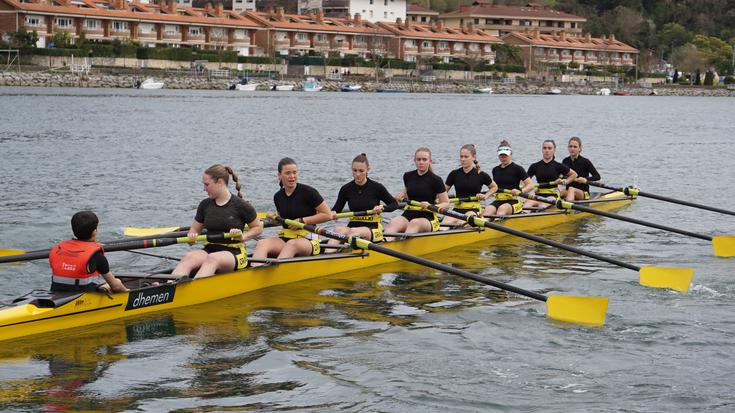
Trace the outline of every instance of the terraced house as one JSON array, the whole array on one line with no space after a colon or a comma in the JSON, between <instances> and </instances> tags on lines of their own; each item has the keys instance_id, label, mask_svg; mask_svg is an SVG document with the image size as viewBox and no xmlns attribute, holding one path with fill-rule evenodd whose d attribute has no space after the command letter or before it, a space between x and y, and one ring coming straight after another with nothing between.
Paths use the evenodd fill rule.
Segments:
<instances>
[{"instance_id":1,"label":"terraced house","mask_svg":"<svg viewBox=\"0 0 735 413\"><path fill-rule=\"evenodd\" d=\"M408 61L428 60L437 59L447 63L453 59L483 61L493 64L495 60L495 53L491 45L503 43L500 39L485 32L474 28L472 24L464 25L457 27L445 27L441 21L430 24L418 24L397 19L395 23L377 23L382 27L391 32L393 36L390 40L390 51L393 56Z\"/></svg>"},{"instance_id":2,"label":"terraced house","mask_svg":"<svg viewBox=\"0 0 735 413\"><path fill-rule=\"evenodd\" d=\"M201 9L177 6L175 0L154 4L146 4L124 0L0 0L0 32L8 33L20 30L35 31L38 35L38 47L47 47L52 37L58 32L66 31L74 42L83 32L88 41L131 40L150 47L161 44L177 47L183 45L211 49L237 50L240 55L250 55L256 53L254 41L257 32L264 29L259 23L244 15L223 9L221 3Z\"/></svg>"},{"instance_id":3,"label":"terraced house","mask_svg":"<svg viewBox=\"0 0 735 413\"><path fill-rule=\"evenodd\" d=\"M549 34L563 32L575 34L582 34L581 24L587 20L582 17L555 10L547 6L531 3L524 6L505 5L483 2L475 2L471 5L463 5L457 10L439 15L438 19L448 26L456 26L471 23L476 27L492 35L501 36L515 31L534 30Z\"/></svg>"},{"instance_id":4,"label":"terraced house","mask_svg":"<svg viewBox=\"0 0 735 413\"><path fill-rule=\"evenodd\" d=\"M639 50L615 39L614 35L598 38L588 35L573 36L562 32L556 35L542 34L537 31L532 32L514 32L503 36L504 43L517 45L521 48L524 64L529 72L542 73L546 68L574 62L581 68L600 66L636 66Z\"/></svg>"}]
</instances>

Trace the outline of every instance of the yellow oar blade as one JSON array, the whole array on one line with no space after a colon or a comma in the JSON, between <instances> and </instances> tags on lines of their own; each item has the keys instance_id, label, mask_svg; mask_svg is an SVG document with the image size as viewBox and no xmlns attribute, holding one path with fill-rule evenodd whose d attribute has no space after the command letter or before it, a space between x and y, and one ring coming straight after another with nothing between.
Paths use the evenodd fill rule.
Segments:
<instances>
[{"instance_id":1,"label":"yellow oar blade","mask_svg":"<svg viewBox=\"0 0 735 413\"><path fill-rule=\"evenodd\" d=\"M134 236L132 237L157 235L167 233L178 231L180 230L180 227L171 227L147 228L127 227L124 231L124 236Z\"/></svg>"},{"instance_id":2,"label":"yellow oar blade","mask_svg":"<svg viewBox=\"0 0 735 413\"><path fill-rule=\"evenodd\" d=\"M608 304L608 297L563 296L549 296L547 300L547 317L561 321L587 325L596 326L604 326Z\"/></svg>"},{"instance_id":3,"label":"yellow oar blade","mask_svg":"<svg viewBox=\"0 0 735 413\"><path fill-rule=\"evenodd\" d=\"M724 257L731 257L735 256L735 236L713 236L712 243L715 256Z\"/></svg>"},{"instance_id":4,"label":"yellow oar blade","mask_svg":"<svg viewBox=\"0 0 735 413\"><path fill-rule=\"evenodd\" d=\"M11 249L0 249L0 256L5 256L16 255L25 254L26 252L25 250Z\"/></svg>"},{"instance_id":5,"label":"yellow oar blade","mask_svg":"<svg viewBox=\"0 0 735 413\"><path fill-rule=\"evenodd\" d=\"M654 267L641 267L640 272L640 284L648 287L657 288L669 288L677 291L686 292L688 291L694 275L694 269L690 268L676 268Z\"/></svg>"}]
</instances>

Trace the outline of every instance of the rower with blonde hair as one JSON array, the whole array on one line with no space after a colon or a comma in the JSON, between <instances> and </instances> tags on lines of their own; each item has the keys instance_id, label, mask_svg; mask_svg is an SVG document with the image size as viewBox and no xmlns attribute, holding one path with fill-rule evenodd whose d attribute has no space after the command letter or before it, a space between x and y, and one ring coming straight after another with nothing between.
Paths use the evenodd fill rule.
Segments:
<instances>
[{"instance_id":1,"label":"rower with blonde hair","mask_svg":"<svg viewBox=\"0 0 735 413\"><path fill-rule=\"evenodd\" d=\"M460 149L459 155L461 167L450 172L445 181L446 190L448 191L455 186L456 196L459 200L454 207L455 211L463 214L476 215L482 213L482 206L481 202L491 195L497 190L497 186L489 174L481 170L480 164L477 159L477 152L474 144L465 144ZM463 221L451 217L445 216L442 222L446 224L456 224ZM482 191L483 187L489 188L486 192ZM468 198L476 198L476 200L468 200Z\"/></svg>"}]
</instances>

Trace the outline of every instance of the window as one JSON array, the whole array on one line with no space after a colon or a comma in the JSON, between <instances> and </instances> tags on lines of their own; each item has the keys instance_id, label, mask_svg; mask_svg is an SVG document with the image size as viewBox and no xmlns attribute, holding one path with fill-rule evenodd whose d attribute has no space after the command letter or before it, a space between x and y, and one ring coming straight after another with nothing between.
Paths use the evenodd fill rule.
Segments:
<instances>
[{"instance_id":1,"label":"window","mask_svg":"<svg viewBox=\"0 0 735 413\"><path fill-rule=\"evenodd\" d=\"M73 27L73 20L69 18L56 18L56 27L60 29L69 29Z\"/></svg>"},{"instance_id":2,"label":"window","mask_svg":"<svg viewBox=\"0 0 735 413\"><path fill-rule=\"evenodd\" d=\"M369 4L372 5L373 5L373 0L369 0Z\"/></svg>"},{"instance_id":3,"label":"window","mask_svg":"<svg viewBox=\"0 0 735 413\"><path fill-rule=\"evenodd\" d=\"M474 18L474 24L480 24L480 19L478 18Z\"/></svg>"},{"instance_id":4,"label":"window","mask_svg":"<svg viewBox=\"0 0 735 413\"><path fill-rule=\"evenodd\" d=\"M387 6L388 4L388 0L384 0L384 6Z\"/></svg>"},{"instance_id":5,"label":"window","mask_svg":"<svg viewBox=\"0 0 735 413\"><path fill-rule=\"evenodd\" d=\"M447 47L447 42L443 41L441 41L440 43L439 41L438 48L441 49L446 49Z\"/></svg>"},{"instance_id":6,"label":"window","mask_svg":"<svg viewBox=\"0 0 735 413\"><path fill-rule=\"evenodd\" d=\"M423 41L421 45L422 48L431 48L432 46L431 42L429 41Z\"/></svg>"},{"instance_id":7,"label":"window","mask_svg":"<svg viewBox=\"0 0 735 413\"><path fill-rule=\"evenodd\" d=\"M577 24L576 22L572 22L571 24L571 28L577 28Z\"/></svg>"},{"instance_id":8,"label":"window","mask_svg":"<svg viewBox=\"0 0 735 413\"><path fill-rule=\"evenodd\" d=\"M123 21L113 21L112 24L112 30L117 32L121 32L129 30L128 29L128 23Z\"/></svg>"},{"instance_id":9,"label":"window","mask_svg":"<svg viewBox=\"0 0 735 413\"><path fill-rule=\"evenodd\" d=\"M388 18L388 13L386 10L384 13L384 18Z\"/></svg>"},{"instance_id":10,"label":"window","mask_svg":"<svg viewBox=\"0 0 735 413\"><path fill-rule=\"evenodd\" d=\"M404 60L410 62L415 62L416 60L416 56L414 55L407 55Z\"/></svg>"},{"instance_id":11,"label":"window","mask_svg":"<svg viewBox=\"0 0 735 413\"><path fill-rule=\"evenodd\" d=\"M564 22L558 22L557 25L557 27L563 28L564 26Z\"/></svg>"},{"instance_id":12,"label":"window","mask_svg":"<svg viewBox=\"0 0 735 413\"><path fill-rule=\"evenodd\" d=\"M462 51L464 49L464 45L460 43L455 43L453 49L456 51Z\"/></svg>"},{"instance_id":13,"label":"window","mask_svg":"<svg viewBox=\"0 0 735 413\"><path fill-rule=\"evenodd\" d=\"M426 16L422 16L420 21L422 22L426 22ZM414 20L415 22L415 17Z\"/></svg>"},{"instance_id":14,"label":"window","mask_svg":"<svg viewBox=\"0 0 735 413\"><path fill-rule=\"evenodd\" d=\"M29 15L25 16L25 25L27 26L38 27L42 25L42 17L38 16L27 16Z\"/></svg>"},{"instance_id":15,"label":"window","mask_svg":"<svg viewBox=\"0 0 735 413\"><path fill-rule=\"evenodd\" d=\"M179 34L179 26L175 25L165 25L164 30L164 34L167 35L175 35Z\"/></svg>"},{"instance_id":16,"label":"window","mask_svg":"<svg viewBox=\"0 0 735 413\"><path fill-rule=\"evenodd\" d=\"M224 29L222 28L212 28L210 32L211 37L215 39L220 40L224 39L225 35Z\"/></svg>"},{"instance_id":17,"label":"window","mask_svg":"<svg viewBox=\"0 0 735 413\"><path fill-rule=\"evenodd\" d=\"M630 59L630 55L628 53L624 53L626 54L623 54L623 59L626 60Z\"/></svg>"},{"instance_id":18,"label":"window","mask_svg":"<svg viewBox=\"0 0 735 413\"><path fill-rule=\"evenodd\" d=\"M100 20L92 19L86 19L84 25L85 29L94 30L100 29L101 25L101 21Z\"/></svg>"},{"instance_id":19,"label":"window","mask_svg":"<svg viewBox=\"0 0 735 413\"><path fill-rule=\"evenodd\" d=\"M139 28L139 33L144 34L151 34L155 33L155 27L153 24L147 23L140 23Z\"/></svg>"},{"instance_id":20,"label":"window","mask_svg":"<svg viewBox=\"0 0 735 413\"><path fill-rule=\"evenodd\" d=\"M196 26L190 26L188 30L188 34L191 36L200 36L204 35L204 31L202 27Z\"/></svg>"},{"instance_id":21,"label":"window","mask_svg":"<svg viewBox=\"0 0 735 413\"><path fill-rule=\"evenodd\" d=\"M415 40L405 40L404 44L406 48L407 47L412 48L412 47L416 47L416 45Z\"/></svg>"},{"instance_id":22,"label":"window","mask_svg":"<svg viewBox=\"0 0 735 413\"><path fill-rule=\"evenodd\" d=\"M296 35L296 39L299 41L304 41L308 40L308 35L305 33L297 33Z\"/></svg>"},{"instance_id":23,"label":"window","mask_svg":"<svg viewBox=\"0 0 735 413\"><path fill-rule=\"evenodd\" d=\"M488 53L492 52L492 46L488 44L483 47L483 50Z\"/></svg>"},{"instance_id":24,"label":"window","mask_svg":"<svg viewBox=\"0 0 735 413\"><path fill-rule=\"evenodd\" d=\"M246 36L246 34L245 30L238 29L236 30L235 30L233 34L234 38L239 39L244 39Z\"/></svg>"},{"instance_id":25,"label":"window","mask_svg":"<svg viewBox=\"0 0 735 413\"><path fill-rule=\"evenodd\" d=\"M553 27L553 22L551 21L546 21L545 24L546 27Z\"/></svg>"},{"instance_id":26,"label":"window","mask_svg":"<svg viewBox=\"0 0 735 413\"><path fill-rule=\"evenodd\" d=\"M493 19L492 22L492 24L496 25L500 25L502 24L502 20L500 19Z\"/></svg>"},{"instance_id":27,"label":"window","mask_svg":"<svg viewBox=\"0 0 735 413\"><path fill-rule=\"evenodd\" d=\"M473 43L469 45L469 50L474 51L479 51L479 45L475 43Z\"/></svg>"},{"instance_id":28,"label":"window","mask_svg":"<svg viewBox=\"0 0 735 413\"><path fill-rule=\"evenodd\" d=\"M578 50L574 52L574 56L577 57L582 57L582 51L581 51Z\"/></svg>"},{"instance_id":29,"label":"window","mask_svg":"<svg viewBox=\"0 0 735 413\"><path fill-rule=\"evenodd\" d=\"M317 34L315 37L316 41L319 42L325 42L326 40L326 36L323 34Z\"/></svg>"},{"instance_id":30,"label":"window","mask_svg":"<svg viewBox=\"0 0 735 413\"><path fill-rule=\"evenodd\" d=\"M360 44L364 44L365 42L365 36L364 36L359 35L354 37L354 42Z\"/></svg>"}]
</instances>

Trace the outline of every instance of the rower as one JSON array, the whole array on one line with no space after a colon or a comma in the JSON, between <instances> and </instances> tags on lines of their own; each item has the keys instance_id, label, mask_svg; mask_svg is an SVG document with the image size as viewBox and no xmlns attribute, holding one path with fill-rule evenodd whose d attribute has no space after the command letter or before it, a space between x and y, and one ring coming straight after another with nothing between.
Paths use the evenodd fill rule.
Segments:
<instances>
[{"instance_id":1,"label":"rower","mask_svg":"<svg viewBox=\"0 0 735 413\"><path fill-rule=\"evenodd\" d=\"M476 197L477 201L459 201L454 207L454 211L464 214L471 215L477 215L482 213L482 206L481 202L486 199L488 195L497 191L497 186L493 181L489 174L481 170L476 154L476 147L472 144L466 144L461 147L459 155L460 161L460 168L451 171L446 180L445 185L448 192L454 185L456 192L456 196L461 199L464 198ZM452 217L445 216L442 222L445 224L456 224L465 222ZM488 192L482 192L483 186L488 188Z\"/></svg>"},{"instance_id":2,"label":"rower","mask_svg":"<svg viewBox=\"0 0 735 413\"><path fill-rule=\"evenodd\" d=\"M564 194L566 201L583 200L589 199L590 195L588 181L598 181L602 178L590 160L581 156L582 144L580 137L571 137L568 143L568 148L570 156L565 158L562 163L575 171L578 175L576 180L568 184Z\"/></svg>"},{"instance_id":3,"label":"rower","mask_svg":"<svg viewBox=\"0 0 735 413\"><path fill-rule=\"evenodd\" d=\"M554 140L548 139L543 141L542 146L542 160L535 163L530 166L527 172L529 177L535 177L538 185L535 194L539 196L555 198L561 197L558 185L567 185L577 177L577 173L569 167L555 160L555 154L556 146ZM540 208L546 208L550 206L549 204L531 200L526 200L525 207Z\"/></svg>"},{"instance_id":4,"label":"rower","mask_svg":"<svg viewBox=\"0 0 735 413\"><path fill-rule=\"evenodd\" d=\"M507 140L502 140L497 150L499 160L500 164L492 169L492 177L498 187L498 191L495 195L495 201L486 207L484 211L484 215L507 215L516 214L522 212L523 202L516 196L521 192L529 192L533 190L534 186L526 171L520 166L514 163L512 159L512 149ZM513 193L504 193L503 190L509 190ZM521 190L518 189L520 184Z\"/></svg>"},{"instance_id":5,"label":"rower","mask_svg":"<svg viewBox=\"0 0 735 413\"><path fill-rule=\"evenodd\" d=\"M414 161L416 169L405 173L403 177L404 185L404 190L394 198L400 201L407 197L409 200L421 202L422 207L408 206L401 216L394 217L390 222L385 232L394 233L413 233L438 231L440 227L436 213L424 209L431 203L436 203L441 207L447 207L449 203L446 188L441 178L433 173L431 166L432 162L431 152L428 148L422 147L415 150Z\"/></svg>"},{"instance_id":6,"label":"rower","mask_svg":"<svg viewBox=\"0 0 735 413\"><path fill-rule=\"evenodd\" d=\"M245 268L248 263L245 241L252 239L259 235L263 229L261 222L251 204L243 199L240 180L231 167L219 164L215 164L206 169L202 177L202 182L208 197L200 202L187 236L193 240L205 229L210 233L229 232L232 236L229 243L207 243L204 248L190 251L183 257L171 274L187 278L193 271L197 270L195 278L202 278L211 276L218 272L229 272ZM237 196L233 195L228 188L230 175L237 191Z\"/></svg>"},{"instance_id":7,"label":"rower","mask_svg":"<svg viewBox=\"0 0 735 413\"><path fill-rule=\"evenodd\" d=\"M81 211L74 214L71 220L72 231L76 239L62 241L51 249L49 253L49 260L52 272L52 279L51 290L65 292L88 291L123 292L130 291L110 271L108 262L104 254L102 244L96 242L99 219L92 211Z\"/></svg>"},{"instance_id":8,"label":"rower","mask_svg":"<svg viewBox=\"0 0 735 413\"><path fill-rule=\"evenodd\" d=\"M383 241L382 220L381 212L390 212L398 208L398 203L383 185L368 178L370 167L366 154L362 153L354 158L352 162L352 172L353 180L341 187L336 201L331 212L333 220L337 218L337 213L341 212L347 203L351 211L362 211L373 210L376 214L350 217L350 221L346 227L340 226L334 230L339 233L350 236L357 236L373 242L379 242ZM340 240L330 239L329 244L339 244ZM326 253L335 252L338 249L328 249Z\"/></svg>"},{"instance_id":9,"label":"rower","mask_svg":"<svg viewBox=\"0 0 735 413\"><path fill-rule=\"evenodd\" d=\"M274 196L274 202L279 217L287 219L296 220L309 224L319 224L330 220L332 216L328 206L317 190L307 185L298 183L298 170L296 162L290 158L282 158L278 164L278 178L281 188ZM275 237L259 240L252 258L264 259L269 257L288 258L299 256L308 256L320 254L319 238L308 231L295 228L285 228ZM273 212L268 212L267 216L272 219L276 216ZM253 266L260 265L253 262Z\"/></svg>"}]
</instances>

